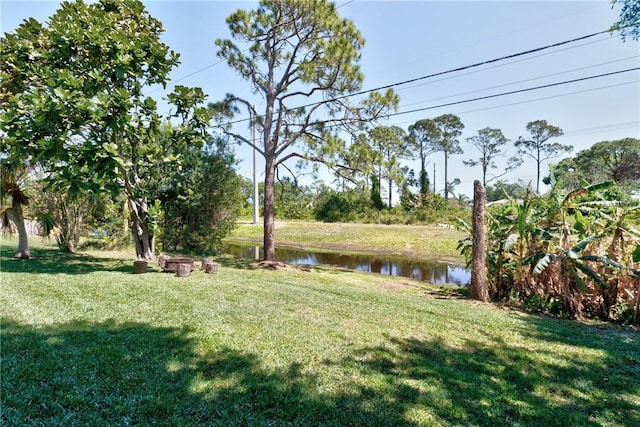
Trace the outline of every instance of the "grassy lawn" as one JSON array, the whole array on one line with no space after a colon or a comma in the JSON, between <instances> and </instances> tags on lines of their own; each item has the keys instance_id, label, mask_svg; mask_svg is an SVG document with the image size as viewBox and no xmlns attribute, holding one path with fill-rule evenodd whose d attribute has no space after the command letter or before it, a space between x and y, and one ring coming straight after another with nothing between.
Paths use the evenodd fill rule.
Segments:
<instances>
[{"instance_id":1,"label":"grassy lawn","mask_svg":"<svg viewBox=\"0 0 640 427\"><path fill-rule=\"evenodd\" d=\"M458 240L465 238L466 234L461 231L434 226L358 224L350 223L324 223L308 221L277 221L276 226L276 241L278 245L342 251L350 252L381 253L406 256L411 258L436 260L460 264L464 262L463 257L455 250ZM239 224L227 240L234 241L250 241L261 244L263 237L263 224Z\"/></svg>"},{"instance_id":2,"label":"grassy lawn","mask_svg":"<svg viewBox=\"0 0 640 427\"><path fill-rule=\"evenodd\" d=\"M222 258L219 275L207 275L197 270L189 278L177 278L152 266L147 274L131 275L132 259L121 253L88 252L73 256L61 254L54 247L31 239L33 259L26 261L11 259L16 242L4 240L1 249L1 385L0 424L9 426L38 425L161 425L280 426L297 425L360 426L455 426L627 426L640 425L640 335L638 331L538 317L463 300L410 280L326 269L256 270L246 261Z\"/></svg>"}]
</instances>

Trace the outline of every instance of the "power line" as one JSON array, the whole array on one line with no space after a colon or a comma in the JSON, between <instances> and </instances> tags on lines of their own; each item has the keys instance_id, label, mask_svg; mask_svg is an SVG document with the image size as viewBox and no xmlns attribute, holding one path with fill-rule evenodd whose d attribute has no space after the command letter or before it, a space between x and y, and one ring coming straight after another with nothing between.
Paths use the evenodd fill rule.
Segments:
<instances>
[{"instance_id":1,"label":"power line","mask_svg":"<svg viewBox=\"0 0 640 427\"><path fill-rule=\"evenodd\" d=\"M628 60L639 58L639 55L620 59L587 66L564 71L545 75L504 84L456 94L443 97L435 98L428 100L416 102L409 104L405 104L404 107L421 104L464 95L505 87L527 82L574 72L611 64Z\"/></svg>"},{"instance_id":2,"label":"power line","mask_svg":"<svg viewBox=\"0 0 640 427\"><path fill-rule=\"evenodd\" d=\"M559 82L506 92L458 101L427 107L400 112L392 113L383 116L383 118L387 118L406 114L418 112L455 105L504 96L552 87L589 80L609 76L640 70L640 67L633 68L595 75L586 77Z\"/></svg>"},{"instance_id":3,"label":"power line","mask_svg":"<svg viewBox=\"0 0 640 427\"><path fill-rule=\"evenodd\" d=\"M519 59L509 62L495 65L479 70L474 70L469 72L443 78L397 89L397 91L401 91L448 80L490 70L507 66L522 62L527 61L549 55L551 55L570 50L590 45L604 41L611 40L610 38L602 38L604 39L594 40L576 46L572 46L550 52L546 52L538 55Z\"/></svg>"},{"instance_id":4,"label":"power line","mask_svg":"<svg viewBox=\"0 0 640 427\"><path fill-rule=\"evenodd\" d=\"M594 37L609 32L609 30L605 30L579 37L531 49L500 57L491 59L468 65L430 74L415 78L394 83L378 87L328 99L320 102L324 103L336 101L352 96L356 96L391 88L423 80L434 77L474 68L493 63L534 53ZM313 102L297 107L297 109L310 107L319 104L319 102ZM250 120L245 118L229 122L226 124L235 124Z\"/></svg>"},{"instance_id":5,"label":"power line","mask_svg":"<svg viewBox=\"0 0 640 427\"><path fill-rule=\"evenodd\" d=\"M448 74L473 68L533 53L564 45L593 37L610 32L610 30L606 30L575 38L528 50L492 59L487 60L472 64L426 75L419 77L403 81L382 86L372 89L365 90L333 98L322 102L332 102L352 96L356 96L391 88L402 85L419 81L438 76ZM298 107L299 108L305 108L319 103L315 102Z\"/></svg>"}]
</instances>

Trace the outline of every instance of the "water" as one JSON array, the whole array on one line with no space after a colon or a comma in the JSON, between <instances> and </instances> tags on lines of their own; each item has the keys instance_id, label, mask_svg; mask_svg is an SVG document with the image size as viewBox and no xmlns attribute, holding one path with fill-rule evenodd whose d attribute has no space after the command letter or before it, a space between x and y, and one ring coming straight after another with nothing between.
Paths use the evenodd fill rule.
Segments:
<instances>
[{"instance_id":1,"label":"water","mask_svg":"<svg viewBox=\"0 0 640 427\"><path fill-rule=\"evenodd\" d=\"M464 267L428 260L413 260L404 258L378 255L354 255L337 253L319 252L276 247L276 259L288 264L315 265L328 265L341 267L346 269L376 273L384 275L407 277L434 284L450 284L467 285L470 281L470 271ZM226 244L226 253L238 257L252 259L263 259L263 252L262 247L239 244Z\"/></svg>"}]
</instances>

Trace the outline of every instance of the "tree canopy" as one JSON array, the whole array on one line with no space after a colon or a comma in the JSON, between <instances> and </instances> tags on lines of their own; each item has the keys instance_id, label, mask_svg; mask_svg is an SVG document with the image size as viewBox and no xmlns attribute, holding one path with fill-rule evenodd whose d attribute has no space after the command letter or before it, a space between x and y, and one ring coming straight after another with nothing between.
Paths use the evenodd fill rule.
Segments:
<instances>
[{"instance_id":1,"label":"tree canopy","mask_svg":"<svg viewBox=\"0 0 640 427\"><path fill-rule=\"evenodd\" d=\"M160 164L177 160L174 154L186 144L201 144L205 137L204 129L210 117L208 110L201 106L205 98L201 90L179 86L167 97L174 111L166 118L159 114L156 100L144 94L144 87L167 84L169 71L178 64L178 55L161 41L162 24L147 12L142 2L135 0L103 0L89 4L79 1L62 3L60 8L45 25L33 19L25 20L16 31L2 38L2 84L0 94L2 102L1 127L6 134L1 149L9 158L42 164L56 190L75 194L106 191L126 194L137 255L143 258L154 258L153 219L149 217L149 202L148 183L153 180Z\"/></svg>"},{"instance_id":2,"label":"tree canopy","mask_svg":"<svg viewBox=\"0 0 640 427\"><path fill-rule=\"evenodd\" d=\"M630 35L632 39L637 41L640 37L640 0L612 0L611 3L614 8L616 4L622 3L622 7L619 20L611 26L611 31L619 31L624 41Z\"/></svg>"},{"instance_id":3,"label":"tree canopy","mask_svg":"<svg viewBox=\"0 0 640 427\"><path fill-rule=\"evenodd\" d=\"M458 138L462 133L462 129L464 129L464 125L458 116L451 114L444 114L433 119L437 130L437 138L431 141L432 148L436 151L442 151L444 154L444 160L445 188L444 192L445 200L449 199L449 193L457 183L448 181L448 160L450 155L455 154L463 154Z\"/></svg>"},{"instance_id":4,"label":"tree canopy","mask_svg":"<svg viewBox=\"0 0 640 427\"><path fill-rule=\"evenodd\" d=\"M481 156L477 159L472 159L462 162L467 166L474 167L479 165L482 169L482 185L486 188L487 183L504 175L510 171L516 168L522 163L520 158L513 157L508 159L507 164L501 174L495 174L487 180L487 175L490 169L498 169L495 160L505 154L504 146L510 141L505 137L500 129L490 128L479 129L478 134L466 140L477 148Z\"/></svg>"},{"instance_id":5,"label":"tree canopy","mask_svg":"<svg viewBox=\"0 0 640 427\"><path fill-rule=\"evenodd\" d=\"M620 140L599 142L588 148L579 152L573 157L569 157L559 162L553 169L554 178L565 188L572 190L585 185L608 181L613 181L632 190L640 189L640 140L633 138L624 138ZM544 179L550 182L550 177Z\"/></svg>"},{"instance_id":6,"label":"tree canopy","mask_svg":"<svg viewBox=\"0 0 640 427\"><path fill-rule=\"evenodd\" d=\"M548 142L552 138L558 137L563 135L563 131L558 127L548 124L546 120L538 120L527 123L526 130L531 134L531 139L526 139L521 136L515 144L519 155L531 158L536 162L536 192L539 193L539 186L541 178L541 165L543 161L559 156L562 152L570 152L573 148L572 146L559 144L554 142Z\"/></svg>"}]
</instances>

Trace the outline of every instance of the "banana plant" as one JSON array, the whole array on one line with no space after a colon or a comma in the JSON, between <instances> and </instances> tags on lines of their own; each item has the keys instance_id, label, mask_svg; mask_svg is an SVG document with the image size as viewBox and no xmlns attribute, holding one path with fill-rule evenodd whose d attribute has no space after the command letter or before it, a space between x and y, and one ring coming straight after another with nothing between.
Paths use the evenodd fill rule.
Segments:
<instances>
[{"instance_id":1,"label":"banana plant","mask_svg":"<svg viewBox=\"0 0 640 427\"><path fill-rule=\"evenodd\" d=\"M534 265L532 271L533 276L538 276L555 265L554 273L561 287L561 295L565 309L572 317L580 317L582 310L582 296L589 291L588 282L595 283L598 287L597 292L601 293L604 289L610 288L607 278L603 276L595 266L604 266L616 269L623 269L624 265L605 256L582 254L591 244L601 239L601 235L591 235L570 248L562 249L555 253L539 253L528 258L525 262Z\"/></svg>"}]
</instances>

